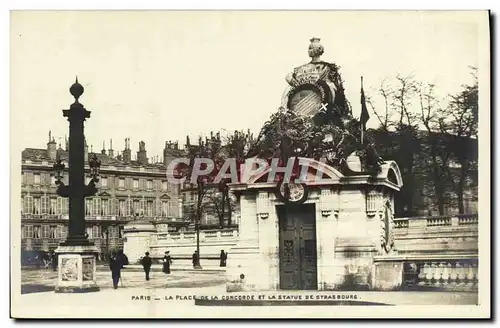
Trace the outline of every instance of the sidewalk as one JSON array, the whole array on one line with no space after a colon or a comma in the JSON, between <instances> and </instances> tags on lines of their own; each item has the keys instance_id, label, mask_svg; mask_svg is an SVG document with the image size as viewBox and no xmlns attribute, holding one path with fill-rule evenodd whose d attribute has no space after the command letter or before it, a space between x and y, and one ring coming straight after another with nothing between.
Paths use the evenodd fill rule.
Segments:
<instances>
[{"instance_id":1,"label":"sidewalk","mask_svg":"<svg viewBox=\"0 0 500 328\"><path fill-rule=\"evenodd\" d=\"M386 312L387 306L376 305L400 305L441 307L444 311L447 305L451 305L455 308L462 305L475 305L477 301L477 293L421 292L344 292L286 291L243 293L226 293L224 283L215 286L196 288L170 288L156 289L134 288L104 289L98 292L81 294L59 294L48 292L22 295L12 303L23 304L12 311L14 317L45 318L101 318L105 317L120 318L161 318L172 317L179 318L202 317L206 318L227 317L249 317L254 309L267 316L271 316L287 313L290 318L300 313L322 313L319 317L328 317L349 305L355 305L356 311L365 311L369 308ZM302 302L297 303L272 301L260 302L236 300L243 298L247 298L253 295L256 299L260 294L267 298L290 298L302 295ZM305 295L313 295L324 299L345 295L344 299L352 299L355 294L358 302L338 302L326 301L304 302ZM210 300L217 296L218 300ZM470 307L463 310L470 311ZM399 311L395 307L393 311Z\"/></svg>"}]
</instances>

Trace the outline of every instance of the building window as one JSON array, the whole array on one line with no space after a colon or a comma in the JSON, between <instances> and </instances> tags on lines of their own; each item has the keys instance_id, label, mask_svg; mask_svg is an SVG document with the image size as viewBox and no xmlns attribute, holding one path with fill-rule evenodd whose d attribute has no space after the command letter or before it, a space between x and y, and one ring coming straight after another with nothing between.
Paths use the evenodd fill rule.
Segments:
<instances>
[{"instance_id":1,"label":"building window","mask_svg":"<svg viewBox=\"0 0 500 328\"><path fill-rule=\"evenodd\" d=\"M41 177L39 173L35 173L34 176L34 183L35 185L39 185L41 181Z\"/></svg>"},{"instance_id":2,"label":"building window","mask_svg":"<svg viewBox=\"0 0 500 328\"><path fill-rule=\"evenodd\" d=\"M41 184L44 185L50 185L51 180L50 173L42 173L41 176Z\"/></svg>"},{"instance_id":3,"label":"building window","mask_svg":"<svg viewBox=\"0 0 500 328\"><path fill-rule=\"evenodd\" d=\"M37 197L37 198L32 199L34 200L33 205L33 214L40 214L40 198Z\"/></svg>"},{"instance_id":4,"label":"building window","mask_svg":"<svg viewBox=\"0 0 500 328\"><path fill-rule=\"evenodd\" d=\"M119 182L118 187L123 189L124 187L125 189L125 179L123 178L119 178Z\"/></svg>"},{"instance_id":5,"label":"building window","mask_svg":"<svg viewBox=\"0 0 500 328\"><path fill-rule=\"evenodd\" d=\"M85 201L85 215L91 215L92 211L92 207L93 203L91 198L86 198Z\"/></svg>"},{"instance_id":6,"label":"building window","mask_svg":"<svg viewBox=\"0 0 500 328\"><path fill-rule=\"evenodd\" d=\"M48 239L50 235L50 227L47 225L43 225L41 230L42 230L41 238L44 239Z\"/></svg>"},{"instance_id":7,"label":"building window","mask_svg":"<svg viewBox=\"0 0 500 328\"><path fill-rule=\"evenodd\" d=\"M133 215L133 203L131 198L128 198L126 202L126 216L130 216Z\"/></svg>"},{"instance_id":8,"label":"building window","mask_svg":"<svg viewBox=\"0 0 500 328\"><path fill-rule=\"evenodd\" d=\"M24 202L23 211L24 214L33 214L33 197L28 195L27 194L24 198Z\"/></svg>"},{"instance_id":9,"label":"building window","mask_svg":"<svg viewBox=\"0 0 500 328\"><path fill-rule=\"evenodd\" d=\"M101 199L99 197L95 197L93 200L93 212L92 214L97 216L100 215L101 211Z\"/></svg>"},{"instance_id":10,"label":"building window","mask_svg":"<svg viewBox=\"0 0 500 328\"><path fill-rule=\"evenodd\" d=\"M33 229L33 238L36 239L40 239L41 237L41 226L34 226Z\"/></svg>"},{"instance_id":11,"label":"building window","mask_svg":"<svg viewBox=\"0 0 500 328\"><path fill-rule=\"evenodd\" d=\"M57 233L57 226L50 226L49 237L51 239L56 239L58 238Z\"/></svg>"},{"instance_id":12,"label":"building window","mask_svg":"<svg viewBox=\"0 0 500 328\"><path fill-rule=\"evenodd\" d=\"M144 179L140 179L139 182L139 189L142 190L146 190L146 180Z\"/></svg>"},{"instance_id":13,"label":"building window","mask_svg":"<svg viewBox=\"0 0 500 328\"><path fill-rule=\"evenodd\" d=\"M110 226L108 229L109 238L117 238L118 233L117 232L117 227L115 226Z\"/></svg>"},{"instance_id":14,"label":"building window","mask_svg":"<svg viewBox=\"0 0 500 328\"><path fill-rule=\"evenodd\" d=\"M166 201L162 201L162 215L163 217L167 217L170 216L170 202Z\"/></svg>"},{"instance_id":15,"label":"building window","mask_svg":"<svg viewBox=\"0 0 500 328\"><path fill-rule=\"evenodd\" d=\"M100 214L104 216L108 216L109 214L109 200L107 199L103 199L102 202L101 212Z\"/></svg>"},{"instance_id":16,"label":"building window","mask_svg":"<svg viewBox=\"0 0 500 328\"><path fill-rule=\"evenodd\" d=\"M49 197L45 196L42 196L41 199L41 214L47 214L49 213L50 201Z\"/></svg>"},{"instance_id":17,"label":"building window","mask_svg":"<svg viewBox=\"0 0 500 328\"><path fill-rule=\"evenodd\" d=\"M108 186L108 179L105 177L103 177L99 180L101 180L101 187L103 188L107 188Z\"/></svg>"},{"instance_id":18,"label":"building window","mask_svg":"<svg viewBox=\"0 0 500 328\"><path fill-rule=\"evenodd\" d=\"M119 200L119 216L125 216L126 214L126 204L125 200Z\"/></svg>"},{"instance_id":19,"label":"building window","mask_svg":"<svg viewBox=\"0 0 500 328\"><path fill-rule=\"evenodd\" d=\"M27 238L33 238L34 235L33 230L33 226L31 225L26 225L24 231L24 237Z\"/></svg>"},{"instance_id":20,"label":"building window","mask_svg":"<svg viewBox=\"0 0 500 328\"><path fill-rule=\"evenodd\" d=\"M138 179L134 179L133 182L133 189L138 189L139 187L139 181Z\"/></svg>"},{"instance_id":21,"label":"building window","mask_svg":"<svg viewBox=\"0 0 500 328\"><path fill-rule=\"evenodd\" d=\"M98 237L102 234L100 234L100 226L96 226L98 225L92 227L92 234L93 238L100 238Z\"/></svg>"},{"instance_id":22,"label":"building window","mask_svg":"<svg viewBox=\"0 0 500 328\"><path fill-rule=\"evenodd\" d=\"M55 198L51 198L50 201L50 214L54 215L55 213L56 215L57 207L57 199Z\"/></svg>"},{"instance_id":23,"label":"building window","mask_svg":"<svg viewBox=\"0 0 500 328\"><path fill-rule=\"evenodd\" d=\"M63 214L67 214L68 212L68 198L59 197L57 198L56 207L56 214L60 215Z\"/></svg>"},{"instance_id":24,"label":"building window","mask_svg":"<svg viewBox=\"0 0 500 328\"><path fill-rule=\"evenodd\" d=\"M147 201L146 206L146 216L151 217L153 217L153 201Z\"/></svg>"},{"instance_id":25,"label":"building window","mask_svg":"<svg viewBox=\"0 0 500 328\"><path fill-rule=\"evenodd\" d=\"M168 185L167 181L162 181L162 190L164 191L168 191Z\"/></svg>"},{"instance_id":26,"label":"building window","mask_svg":"<svg viewBox=\"0 0 500 328\"><path fill-rule=\"evenodd\" d=\"M67 226L66 226L60 225L62 226L58 226L58 238L61 239L65 239L67 236L67 228L68 230Z\"/></svg>"},{"instance_id":27,"label":"building window","mask_svg":"<svg viewBox=\"0 0 500 328\"><path fill-rule=\"evenodd\" d=\"M148 180L147 183L147 188L148 192L149 190L153 190L153 182L152 180Z\"/></svg>"},{"instance_id":28,"label":"building window","mask_svg":"<svg viewBox=\"0 0 500 328\"><path fill-rule=\"evenodd\" d=\"M140 204L139 200L134 200L133 203L133 214L141 213L139 212L140 210Z\"/></svg>"}]
</instances>

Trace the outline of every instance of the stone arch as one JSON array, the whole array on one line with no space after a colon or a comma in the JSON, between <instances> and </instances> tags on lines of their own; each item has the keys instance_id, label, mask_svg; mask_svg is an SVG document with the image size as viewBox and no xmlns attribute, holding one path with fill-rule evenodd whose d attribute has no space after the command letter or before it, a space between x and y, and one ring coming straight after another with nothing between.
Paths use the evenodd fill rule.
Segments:
<instances>
[{"instance_id":1,"label":"stone arch","mask_svg":"<svg viewBox=\"0 0 500 328\"><path fill-rule=\"evenodd\" d=\"M394 184L400 189L403 185L403 179L399 168L396 162L394 161L387 161L382 165L381 169L381 173L379 174L379 178L384 178Z\"/></svg>"}]
</instances>

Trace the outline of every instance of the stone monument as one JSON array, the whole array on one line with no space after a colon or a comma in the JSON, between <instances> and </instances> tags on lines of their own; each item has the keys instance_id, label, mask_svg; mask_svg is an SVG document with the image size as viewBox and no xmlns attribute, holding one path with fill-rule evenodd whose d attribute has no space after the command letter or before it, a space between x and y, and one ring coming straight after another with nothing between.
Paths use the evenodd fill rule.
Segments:
<instances>
[{"instance_id":1,"label":"stone monument","mask_svg":"<svg viewBox=\"0 0 500 328\"><path fill-rule=\"evenodd\" d=\"M278 157L283 164L293 157L294 169L292 178L301 177L291 181L283 180L275 166L270 165L264 170L228 186L237 197L240 209L239 240L238 245L230 250L227 262L227 291L310 290L371 290L377 288L374 282L379 271L375 270L374 257L395 252L393 240L394 195L402 186L402 178L396 162L379 159L369 135L363 135L364 124L353 118L351 108L345 97L338 65L320 60L324 50L317 38L313 38L309 47L310 62L296 68L285 78L289 85L284 94L281 107L264 126L254 147L248 152L248 156L268 160Z\"/></svg>"}]
</instances>

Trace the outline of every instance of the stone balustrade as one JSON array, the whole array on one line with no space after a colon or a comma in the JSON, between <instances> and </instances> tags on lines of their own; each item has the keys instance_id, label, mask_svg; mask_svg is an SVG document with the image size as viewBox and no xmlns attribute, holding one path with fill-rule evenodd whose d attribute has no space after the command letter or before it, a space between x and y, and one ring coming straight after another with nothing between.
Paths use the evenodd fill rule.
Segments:
<instances>
[{"instance_id":1,"label":"stone balustrade","mask_svg":"<svg viewBox=\"0 0 500 328\"><path fill-rule=\"evenodd\" d=\"M196 232L194 231L176 233L174 232L159 232L152 235L151 240L150 253L155 257L161 257L166 250L170 251L171 256L176 257L190 257L196 248ZM206 230L200 231L200 251L203 257L219 257L221 249L227 252L236 245L239 235L237 229L225 229L221 230Z\"/></svg>"},{"instance_id":2,"label":"stone balustrade","mask_svg":"<svg viewBox=\"0 0 500 328\"><path fill-rule=\"evenodd\" d=\"M477 290L479 281L478 276L478 262L477 258L463 258L461 259L455 259L407 261L404 262L403 281L403 289L416 289L420 290L424 289L463 290L471 291Z\"/></svg>"},{"instance_id":3,"label":"stone balustrade","mask_svg":"<svg viewBox=\"0 0 500 328\"><path fill-rule=\"evenodd\" d=\"M200 241L232 241L237 240L238 234L238 229L231 229L229 230L210 230L200 231ZM196 232L189 231L191 232L182 232L178 233L174 232L161 232L156 234L156 239L158 243L163 244L168 244L172 242L183 242L190 243L196 240Z\"/></svg>"},{"instance_id":4,"label":"stone balustrade","mask_svg":"<svg viewBox=\"0 0 500 328\"><path fill-rule=\"evenodd\" d=\"M398 218L394 219L395 226L393 227L397 230L401 229L420 228L432 227L453 226L451 227L460 226L465 226L463 225L473 226L478 224L478 214L466 214L464 215L449 216L427 217L420 217Z\"/></svg>"}]
</instances>

